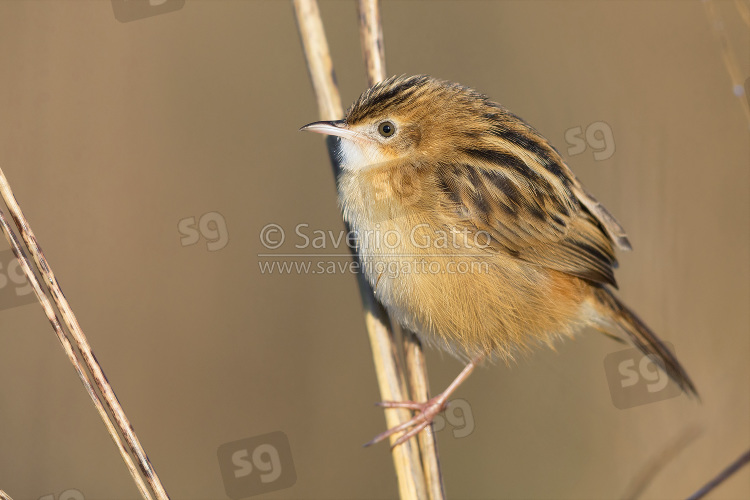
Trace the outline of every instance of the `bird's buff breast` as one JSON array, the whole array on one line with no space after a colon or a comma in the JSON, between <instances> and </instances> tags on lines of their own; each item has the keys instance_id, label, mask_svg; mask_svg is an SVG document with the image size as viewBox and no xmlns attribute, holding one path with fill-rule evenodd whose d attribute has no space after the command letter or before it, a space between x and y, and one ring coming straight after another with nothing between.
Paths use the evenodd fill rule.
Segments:
<instances>
[{"instance_id":1,"label":"bird's buff breast","mask_svg":"<svg viewBox=\"0 0 750 500\"><path fill-rule=\"evenodd\" d=\"M395 167L381 167L357 172L343 172L339 180L339 195L345 218L356 233L363 270L376 295L396 321L419 334L427 342L436 344L462 357L472 357L482 352L509 357L532 341L550 342L561 334L571 333L577 327L582 298L574 283L565 276L526 264L488 249L486 238L441 225L435 215L435 200L430 200L424 187L430 185L430 179L412 172L407 177Z\"/></svg>"}]
</instances>

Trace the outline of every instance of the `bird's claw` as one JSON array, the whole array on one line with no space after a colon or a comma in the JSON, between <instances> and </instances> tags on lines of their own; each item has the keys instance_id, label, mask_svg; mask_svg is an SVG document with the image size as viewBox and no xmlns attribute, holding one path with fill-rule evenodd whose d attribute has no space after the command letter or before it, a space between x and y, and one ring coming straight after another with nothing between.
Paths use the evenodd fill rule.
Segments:
<instances>
[{"instance_id":1,"label":"bird's claw","mask_svg":"<svg viewBox=\"0 0 750 500\"><path fill-rule=\"evenodd\" d=\"M384 440L394 434L402 431L407 430L404 434L397 439L390 447L393 448L407 441L432 424L435 417L446 409L448 405L447 396L442 394L424 402L400 401L387 401L376 403L376 405L385 408L398 408L407 409L418 412L413 418L378 435L364 446L370 446Z\"/></svg>"}]
</instances>

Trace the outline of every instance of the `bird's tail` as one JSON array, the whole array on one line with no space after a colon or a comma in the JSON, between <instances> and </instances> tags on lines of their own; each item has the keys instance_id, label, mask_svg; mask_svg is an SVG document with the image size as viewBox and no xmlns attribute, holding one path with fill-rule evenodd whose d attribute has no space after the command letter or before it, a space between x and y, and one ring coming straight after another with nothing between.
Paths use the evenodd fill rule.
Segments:
<instances>
[{"instance_id":1,"label":"bird's tail","mask_svg":"<svg viewBox=\"0 0 750 500\"><path fill-rule=\"evenodd\" d=\"M642 320L607 289L603 287L595 287L594 292L594 302L597 310L606 323L612 323L628 336L635 345L645 354L654 357L665 373L681 387L683 391L689 395L698 396L695 386L677 359L662 342L645 324ZM609 335L612 331L604 331Z\"/></svg>"}]
</instances>

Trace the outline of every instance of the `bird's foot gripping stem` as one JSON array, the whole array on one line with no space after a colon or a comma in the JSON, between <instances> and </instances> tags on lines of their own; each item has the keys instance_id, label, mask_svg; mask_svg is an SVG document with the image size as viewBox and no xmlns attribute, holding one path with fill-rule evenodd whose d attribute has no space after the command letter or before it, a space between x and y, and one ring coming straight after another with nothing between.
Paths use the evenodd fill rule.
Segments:
<instances>
[{"instance_id":1,"label":"bird's foot gripping stem","mask_svg":"<svg viewBox=\"0 0 750 500\"><path fill-rule=\"evenodd\" d=\"M376 404L384 408L398 408L407 409L418 412L413 418L390 429L378 435L363 446L369 446L382 441L399 432L406 431L391 446L395 447L407 441L432 424L435 417L446 409L449 403L448 399L451 395L469 376L485 355L480 355L467 364L460 374L456 378L443 392L425 402L403 401L385 401Z\"/></svg>"}]
</instances>

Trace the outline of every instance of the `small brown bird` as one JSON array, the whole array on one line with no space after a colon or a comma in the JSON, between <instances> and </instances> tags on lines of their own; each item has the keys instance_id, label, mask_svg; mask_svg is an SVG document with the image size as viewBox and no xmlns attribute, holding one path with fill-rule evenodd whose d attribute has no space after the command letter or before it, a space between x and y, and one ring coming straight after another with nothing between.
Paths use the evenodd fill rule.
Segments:
<instances>
[{"instance_id":1,"label":"small brown bird","mask_svg":"<svg viewBox=\"0 0 750 500\"><path fill-rule=\"evenodd\" d=\"M340 137L337 148L342 169L338 181L339 197L344 216L357 235L359 253L367 279L392 318L424 339L468 361L466 368L444 392L426 402L383 402L381 406L407 408L418 412L413 419L376 437L371 444L404 430L394 446L419 433L445 407L449 396L484 357L511 358L537 344L550 344L589 325L611 336L627 336L642 352L654 356L668 375L688 394L698 395L683 367L653 332L609 290L617 287L613 272L617 264L613 247L630 250L629 240L620 224L581 184L555 149L537 131L503 107L470 88L426 76L392 77L365 91L339 121L314 122L301 129Z\"/></svg>"}]
</instances>

